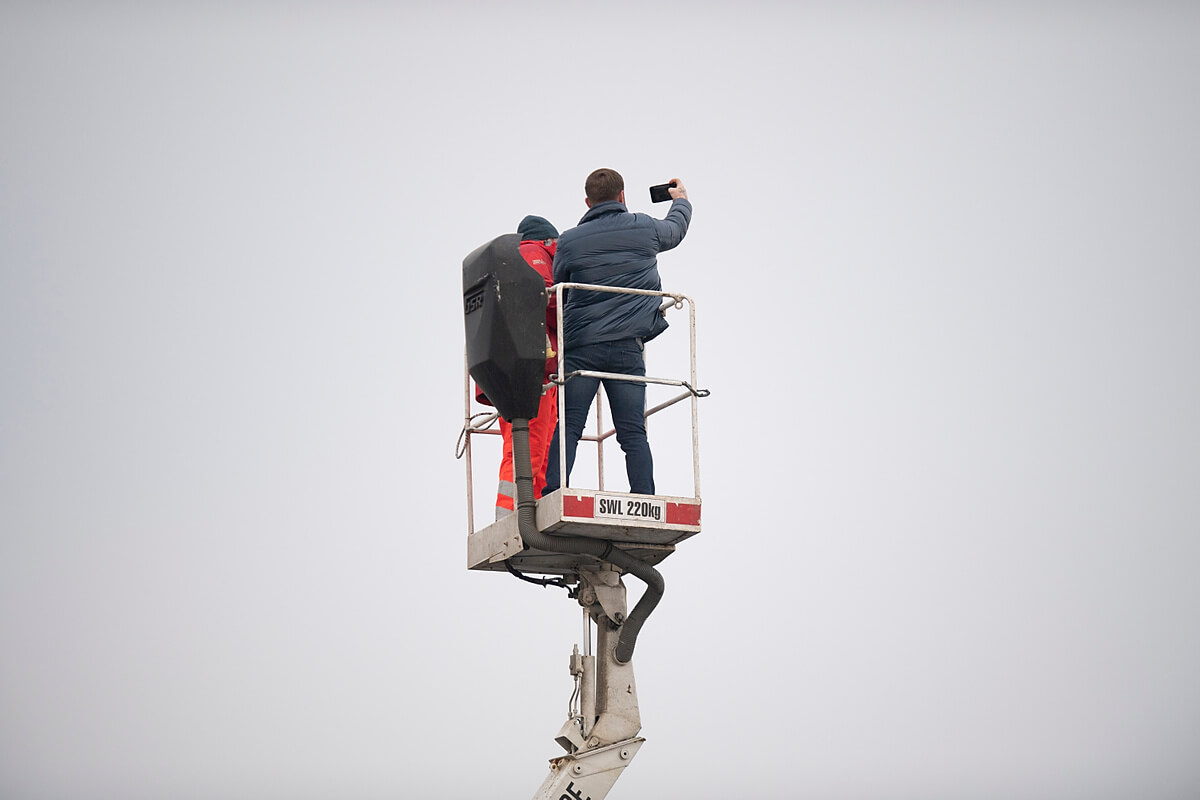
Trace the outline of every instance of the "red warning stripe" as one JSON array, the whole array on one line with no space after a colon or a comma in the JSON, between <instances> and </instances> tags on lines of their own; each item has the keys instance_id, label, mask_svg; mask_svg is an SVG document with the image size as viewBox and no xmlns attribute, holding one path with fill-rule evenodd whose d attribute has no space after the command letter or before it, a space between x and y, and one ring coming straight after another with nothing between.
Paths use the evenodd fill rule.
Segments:
<instances>
[{"instance_id":1,"label":"red warning stripe","mask_svg":"<svg viewBox=\"0 0 1200 800\"><path fill-rule=\"evenodd\" d=\"M594 498L591 496L580 496L564 493L563 498L563 516L582 518L594 518Z\"/></svg>"},{"instance_id":2,"label":"red warning stripe","mask_svg":"<svg viewBox=\"0 0 1200 800\"><path fill-rule=\"evenodd\" d=\"M700 525L701 507L699 503L676 503L666 502L666 523L673 524L696 526Z\"/></svg>"}]
</instances>

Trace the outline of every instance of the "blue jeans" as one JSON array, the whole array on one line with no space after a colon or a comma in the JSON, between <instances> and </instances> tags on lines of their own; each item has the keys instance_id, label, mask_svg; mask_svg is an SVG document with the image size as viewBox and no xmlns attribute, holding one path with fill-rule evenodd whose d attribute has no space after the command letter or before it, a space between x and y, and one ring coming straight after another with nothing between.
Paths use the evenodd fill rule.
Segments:
<instances>
[{"instance_id":1,"label":"blue jeans","mask_svg":"<svg viewBox=\"0 0 1200 800\"><path fill-rule=\"evenodd\" d=\"M646 387L645 383L577 376L564 384L565 400L566 466L568 479L573 466L578 442L588 419L590 409L600 384L604 385L617 438L626 458L626 468L631 492L639 494L654 494L653 461L647 438L644 418ZM565 372L588 370L640 376L646 376L641 342L631 338L566 348ZM552 438L547 465L544 495L560 488L559 461L559 427Z\"/></svg>"}]
</instances>

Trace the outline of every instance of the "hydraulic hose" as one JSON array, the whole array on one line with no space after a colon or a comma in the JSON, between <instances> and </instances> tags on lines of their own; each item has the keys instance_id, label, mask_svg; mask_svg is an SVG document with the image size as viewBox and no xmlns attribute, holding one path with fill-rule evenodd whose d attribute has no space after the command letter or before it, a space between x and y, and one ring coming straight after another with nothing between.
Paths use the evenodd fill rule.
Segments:
<instances>
[{"instance_id":1,"label":"hydraulic hose","mask_svg":"<svg viewBox=\"0 0 1200 800\"><path fill-rule=\"evenodd\" d=\"M525 545L534 549L559 553L591 555L637 577L646 584L646 590L622 625L614 655L618 663L628 663L632 657L640 629L663 595L666 583L656 569L608 542L576 536L551 536L538 530L536 522L536 501L533 495L533 479L529 440L529 419L516 418L511 421L515 480L517 491L518 528Z\"/></svg>"}]
</instances>

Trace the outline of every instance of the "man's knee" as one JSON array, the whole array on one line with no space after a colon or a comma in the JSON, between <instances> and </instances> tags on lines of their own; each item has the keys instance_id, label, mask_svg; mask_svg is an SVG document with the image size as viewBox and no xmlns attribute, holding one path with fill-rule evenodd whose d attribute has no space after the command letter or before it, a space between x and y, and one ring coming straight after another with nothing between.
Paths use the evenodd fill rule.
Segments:
<instances>
[{"instance_id":1,"label":"man's knee","mask_svg":"<svg viewBox=\"0 0 1200 800\"><path fill-rule=\"evenodd\" d=\"M627 453L634 452L649 452L649 447L648 438L644 427L638 431L634 431L617 429L617 440L623 451Z\"/></svg>"}]
</instances>

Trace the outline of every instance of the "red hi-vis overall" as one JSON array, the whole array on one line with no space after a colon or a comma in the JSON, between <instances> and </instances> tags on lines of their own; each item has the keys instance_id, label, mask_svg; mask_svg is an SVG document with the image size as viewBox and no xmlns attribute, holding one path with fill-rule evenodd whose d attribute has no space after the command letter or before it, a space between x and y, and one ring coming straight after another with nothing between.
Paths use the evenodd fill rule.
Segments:
<instances>
[{"instance_id":1,"label":"red hi-vis overall","mask_svg":"<svg viewBox=\"0 0 1200 800\"><path fill-rule=\"evenodd\" d=\"M534 479L534 498L540 497L545 485L546 464L550 446L557 423L557 386L551 385L542 396L537 416L530 420L530 450ZM497 520L514 511L516 492L511 425L501 417L500 427L503 437L503 455L499 472L499 482L495 512Z\"/></svg>"}]
</instances>

